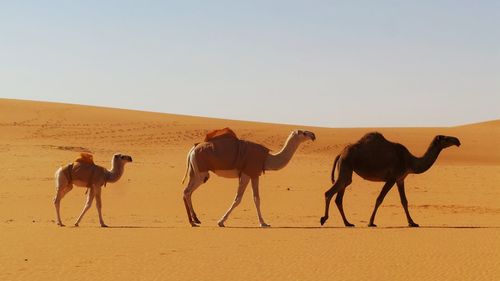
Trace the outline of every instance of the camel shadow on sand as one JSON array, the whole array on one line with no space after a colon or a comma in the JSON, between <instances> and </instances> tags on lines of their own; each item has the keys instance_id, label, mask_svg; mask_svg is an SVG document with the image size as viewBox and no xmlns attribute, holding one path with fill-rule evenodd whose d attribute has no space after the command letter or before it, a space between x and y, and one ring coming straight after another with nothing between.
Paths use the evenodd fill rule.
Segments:
<instances>
[{"instance_id":1,"label":"camel shadow on sand","mask_svg":"<svg viewBox=\"0 0 500 281\"><path fill-rule=\"evenodd\" d=\"M373 227L361 226L355 227L333 226L277 226L267 227L263 228L258 226L229 226L223 227L213 226L199 227L199 229L212 229L217 228L222 230L225 229L256 229L271 230L275 229L305 230L334 229L343 230L341 229L350 230L368 230L366 229L375 230L407 229L411 230L426 229L500 229L500 226L475 226L453 225L447 226L422 226L418 227L400 226L381 226ZM112 229L181 229L185 228L188 229L193 227L185 226L166 226L136 225L118 225L114 226L109 226L105 228ZM91 228L102 228L98 226L95 226Z\"/></svg>"},{"instance_id":2,"label":"camel shadow on sand","mask_svg":"<svg viewBox=\"0 0 500 281\"><path fill-rule=\"evenodd\" d=\"M326 226L275 226L267 228L262 228L263 229L312 229L310 230L319 229L344 229L349 230L364 229L362 230L371 229L375 230L379 229L383 230L394 229L412 229L410 230L417 229L415 230L422 229L500 229L500 226L462 226L458 225L456 226L422 226L418 227L400 226L395 226L379 227L381 226L373 227L362 226L356 227L332 226L324 227ZM227 225L225 228L232 229L260 229L262 227L254 226L255 227L249 226L236 226L232 227Z\"/></svg>"}]
</instances>

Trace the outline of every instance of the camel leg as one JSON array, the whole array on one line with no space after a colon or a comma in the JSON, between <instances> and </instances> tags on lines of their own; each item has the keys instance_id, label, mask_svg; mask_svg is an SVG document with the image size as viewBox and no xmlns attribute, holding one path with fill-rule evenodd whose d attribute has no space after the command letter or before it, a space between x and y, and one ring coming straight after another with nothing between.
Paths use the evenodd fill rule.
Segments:
<instances>
[{"instance_id":1,"label":"camel leg","mask_svg":"<svg viewBox=\"0 0 500 281\"><path fill-rule=\"evenodd\" d=\"M323 217L321 217L320 221L321 225L325 225L323 224L328 220L329 216L329 209L331 200L333 196L341 190L345 189L346 185L340 180L339 180L326 192L325 193L325 213Z\"/></svg>"},{"instance_id":2,"label":"camel leg","mask_svg":"<svg viewBox=\"0 0 500 281\"><path fill-rule=\"evenodd\" d=\"M95 189L96 207L97 209L99 220L101 227L108 227L104 222L102 214L102 208L101 189L103 188L99 187Z\"/></svg>"},{"instance_id":3,"label":"camel leg","mask_svg":"<svg viewBox=\"0 0 500 281\"><path fill-rule=\"evenodd\" d=\"M191 226L195 227L199 226L197 224L201 223L197 217L192 205L192 201L191 197L193 192L203 183L203 180L201 180L191 175L190 176L189 182L187 186L184 190L184 193L183 198L187 213L189 222ZM202 176L205 178L205 175L199 175Z\"/></svg>"},{"instance_id":4,"label":"camel leg","mask_svg":"<svg viewBox=\"0 0 500 281\"><path fill-rule=\"evenodd\" d=\"M195 227L199 226L195 224L192 218L192 217L189 205L185 196L184 194L183 198L184 204L187 212L188 218L188 220L191 225L191 226Z\"/></svg>"},{"instance_id":5,"label":"camel leg","mask_svg":"<svg viewBox=\"0 0 500 281\"><path fill-rule=\"evenodd\" d=\"M197 224L201 224L201 222L198 218L194 209L192 205L192 201L190 197L189 201L191 205L191 214L193 221Z\"/></svg>"},{"instance_id":6,"label":"camel leg","mask_svg":"<svg viewBox=\"0 0 500 281\"><path fill-rule=\"evenodd\" d=\"M386 182L381 191L379 195L376 200L376 204L370 219L369 225L367 226L372 227L376 227L376 224L375 226L374 221L377 210L383 201L386 195L394 185L395 183L396 182L392 180L387 182Z\"/></svg>"},{"instance_id":7,"label":"camel leg","mask_svg":"<svg viewBox=\"0 0 500 281\"><path fill-rule=\"evenodd\" d=\"M79 226L79 224L83 217L85 213L89 210L91 206L95 195L94 188L90 188L90 190L87 196L87 199L83 209L80 215L75 223L75 226Z\"/></svg>"},{"instance_id":8,"label":"camel leg","mask_svg":"<svg viewBox=\"0 0 500 281\"><path fill-rule=\"evenodd\" d=\"M192 202L192 194L197 188L201 186L201 184L206 181L203 181L198 179L198 183L197 181L190 190L191 192L188 194L187 201L189 205L193 222L197 224L201 224L201 222L198 218L194 209ZM203 178L209 178L208 177L208 172L206 177L202 174Z\"/></svg>"},{"instance_id":9,"label":"camel leg","mask_svg":"<svg viewBox=\"0 0 500 281\"><path fill-rule=\"evenodd\" d=\"M352 169L346 165L341 162L339 166L340 166L339 174L339 178L329 190L325 192L325 213L323 217L321 217L320 222L322 226L328 220L329 216L329 208L332 197L337 193L342 191L343 192L346 187L352 182Z\"/></svg>"},{"instance_id":10,"label":"camel leg","mask_svg":"<svg viewBox=\"0 0 500 281\"><path fill-rule=\"evenodd\" d=\"M195 211L192 203L192 199L191 196L194 191L199 187L200 187L202 183L200 180L199 184L197 184L191 189L191 193L188 196L188 197L187 201L190 207L191 215L193 222L197 224L201 224L201 222L198 218Z\"/></svg>"},{"instance_id":11,"label":"camel leg","mask_svg":"<svg viewBox=\"0 0 500 281\"><path fill-rule=\"evenodd\" d=\"M398 189L402 205L406 214L407 219L410 227L419 227L419 225L414 222L410 215L408 208L408 201L406 197L404 185L404 181L398 181L397 184Z\"/></svg>"},{"instance_id":12,"label":"camel leg","mask_svg":"<svg viewBox=\"0 0 500 281\"><path fill-rule=\"evenodd\" d=\"M61 227L65 226L62 222L60 215L60 203L63 197L72 189L72 185L68 185L66 186L57 188L56 194L53 200L56 211L57 221L57 225L61 226Z\"/></svg>"},{"instance_id":13,"label":"camel leg","mask_svg":"<svg viewBox=\"0 0 500 281\"><path fill-rule=\"evenodd\" d=\"M260 208L260 203L259 184L259 177L257 177L251 179L253 195L259 221L261 227L270 227L270 225L266 224L262 216Z\"/></svg>"},{"instance_id":14,"label":"camel leg","mask_svg":"<svg viewBox=\"0 0 500 281\"><path fill-rule=\"evenodd\" d=\"M231 206L221 219L217 222L219 227L224 227L225 225L224 224L225 222L228 218L233 209L239 205L242 199L245 190L250 180L250 178L246 175L244 174L243 173L239 179L239 185L237 193L235 198Z\"/></svg>"},{"instance_id":15,"label":"camel leg","mask_svg":"<svg viewBox=\"0 0 500 281\"><path fill-rule=\"evenodd\" d=\"M335 201L341 215L343 220L346 227L354 227L354 224L351 224L347 219L344 213L343 206L343 198L345 190L345 188L344 188L337 193L336 199Z\"/></svg>"}]
</instances>

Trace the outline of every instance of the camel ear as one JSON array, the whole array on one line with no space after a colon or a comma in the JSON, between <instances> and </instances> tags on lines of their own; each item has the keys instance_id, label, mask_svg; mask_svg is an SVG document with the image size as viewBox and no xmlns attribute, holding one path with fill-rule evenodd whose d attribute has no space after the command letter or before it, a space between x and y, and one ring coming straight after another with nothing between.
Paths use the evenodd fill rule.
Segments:
<instances>
[{"instance_id":1,"label":"camel ear","mask_svg":"<svg viewBox=\"0 0 500 281\"><path fill-rule=\"evenodd\" d=\"M445 136L443 135L439 135L435 137L437 143L438 142L443 142L441 141L445 140Z\"/></svg>"}]
</instances>

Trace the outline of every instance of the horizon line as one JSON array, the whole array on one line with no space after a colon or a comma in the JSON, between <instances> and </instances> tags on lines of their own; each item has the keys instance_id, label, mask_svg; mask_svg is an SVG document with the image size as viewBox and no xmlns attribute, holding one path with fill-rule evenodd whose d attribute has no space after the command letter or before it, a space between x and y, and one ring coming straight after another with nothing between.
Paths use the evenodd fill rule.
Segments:
<instances>
[{"instance_id":1,"label":"horizon line","mask_svg":"<svg viewBox=\"0 0 500 281\"><path fill-rule=\"evenodd\" d=\"M65 102L49 100L38 100L18 98L6 98L0 97L0 100L28 102L33 102L55 104L90 107L105 109L125 110L130 111L149 113L157 114L176 115L185 117L202 118L231 121L278 125L293 126L301 126L314 128L333 129L361 129L374 128L378 129L391 128L454 128L479 124L500 121L500 117L497 119L484 120L446 126L438 125L427 126L425 125L421 126L407 125L387 125L365 126L358 126L354 125L348 126L340 126L336 127L330 126L313 125L305 124L299 124L283 122L277 122L257 120L249 120L234 118L228 118L213 116L193 115L182 113L176 113L159 111L137 108L115 107L95 104L77 103Z\"/></svg>"}]
</instances>

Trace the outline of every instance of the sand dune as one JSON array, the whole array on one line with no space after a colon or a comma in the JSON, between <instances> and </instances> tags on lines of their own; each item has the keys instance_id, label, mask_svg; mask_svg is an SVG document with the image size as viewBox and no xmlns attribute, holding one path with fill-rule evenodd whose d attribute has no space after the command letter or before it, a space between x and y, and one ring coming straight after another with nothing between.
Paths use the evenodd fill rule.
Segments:
<instances>
[{"instance_id":1,"label":"sand dune","mask_svg":"<svg viewBox=\"0 0 500 281\"><path fill-rule=\"evenodd\" d=\"M500 120L448 128L367 128L335 129L246 122L72 105L0 99L0 266L0 280L332 280L495 280L500 278ZM208 130L230 126L242 138L262 143L274 151L279 150L291 130L301 128L314 131L319 140L302 146L289 165L282 171L266 173L261 179L262 211L272 229L259 229L250 189L223 229L216 228L216 222L229 206L236 192L236 181L213 177L193 195L194 205L203 224L197 229L189 227L183 205L181 180L185 170L186 153L195 142L199 142ZM318 221L324 209L323 192L331 186L329 176L334 158L346 144L354 142L367 132L377 130L391 140L405 144L414 155L422 155L436 133L459 137L463 146L446 149L431 169L424 174L408 176L406 183L411 215L422 228L408 229L397 191L391 190L377 214L378 229L365 227L382 184L355 177L344 198L345 215L358 227L345 229L333 203L330 220L321 228ZM121 181L104 188L104 215L110 229L99 228L95 208L89 211L79 228L55 226L53 205L54 187L53 174L58 167L74 160L80 150L93 152L96 163L108 167L113 153L122 152L134 156L134 162L128 166ZM83 206L85 189L75 187L62 202L62 217L67 224L73 222Z\"/></svg>"}]
</instances>

